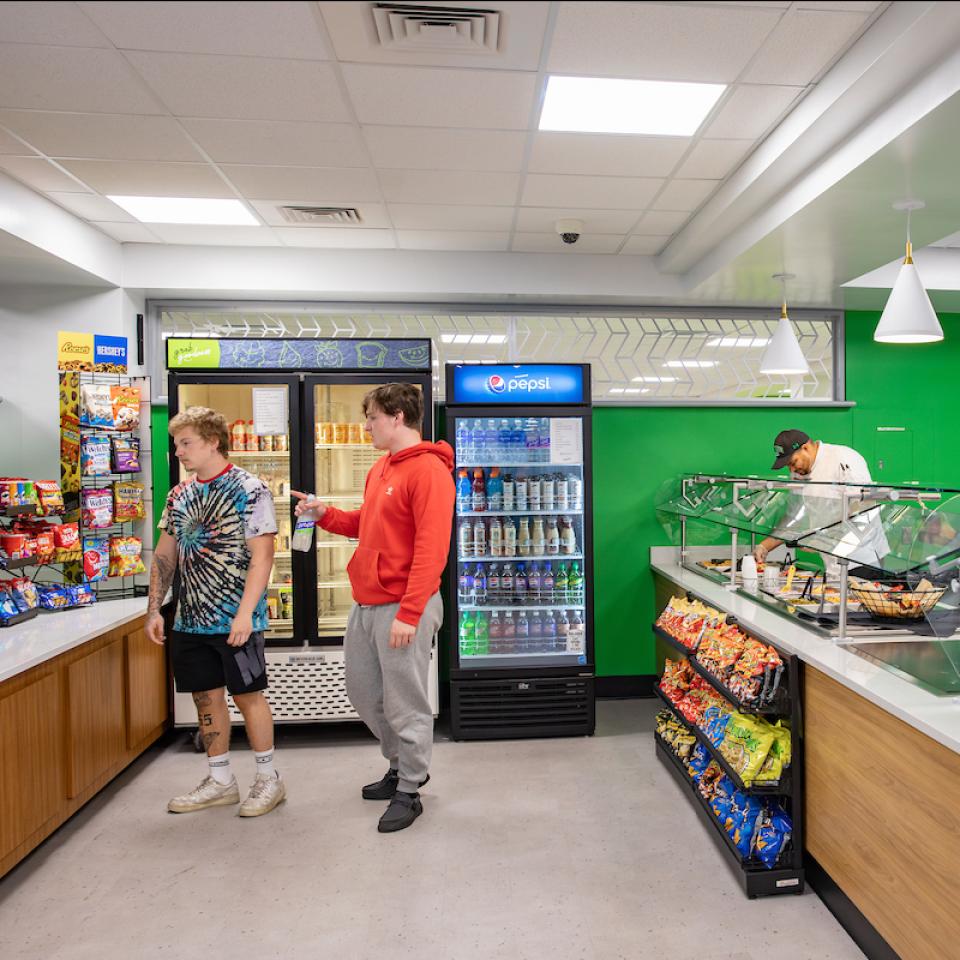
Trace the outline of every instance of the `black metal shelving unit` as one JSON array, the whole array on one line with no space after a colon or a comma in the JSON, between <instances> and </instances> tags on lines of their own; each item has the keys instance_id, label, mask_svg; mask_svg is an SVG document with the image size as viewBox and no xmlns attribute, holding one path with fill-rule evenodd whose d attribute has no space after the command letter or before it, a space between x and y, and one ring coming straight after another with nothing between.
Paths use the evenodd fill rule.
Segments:
<instances>
[{"instance_id":1,"label":"black metal shelving unit","mask_svg":"<svg viewBox=\"0 0 960 960\"><path fill-rule=\"evenodd\" d=\"M791 764L777 785L763 784L745 785L717 748L697 726L686 720L657 684L654 691L677 719L704 746L737 788L747 794L778 799L790 814L793 828L788 849L782 852L776 865L770 869L753 860L744 859L698 790L681 760L659 736L655 735L656 755L688 793L700 816L708 821L711 834L722 849L748 898L789 893L803 893L805 882L803 861L804 839L804 766L799 658L783 651L764 637L757 640L775 648L784 665L780 686L772 703L761 707L745 703L699 663L694 652L661 628L653 626L655 635L687 660L693 669L736 709L772 720L779 718L789 721L791 734Z\"/></svg>"}]
</instances>

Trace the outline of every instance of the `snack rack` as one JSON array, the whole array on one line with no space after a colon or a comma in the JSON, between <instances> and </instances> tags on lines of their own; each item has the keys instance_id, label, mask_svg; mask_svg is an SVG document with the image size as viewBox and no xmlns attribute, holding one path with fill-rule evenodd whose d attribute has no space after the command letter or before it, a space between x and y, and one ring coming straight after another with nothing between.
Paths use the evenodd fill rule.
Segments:
<instances>
[{"instance_id":1,"label":"snack rack","mask_svg":"<svg viewBox=\"0 0 960 960\"><path fill-rule=\"evenodd\" d=\"M688 721L661 689L659 681L653 690L679 722L702 744L739 791L751 796L777 799L792 819L792 836L771 869L750 858L744 858L699 791L697 782L690 776L683 762L667 742L654 733L656 755L679 783L720 848L749 898L787 893L802 894L804 887L804 766L799 658L784 652L766 638L743 632L776 650L784 666L779 686L771 701L763 705L750 705L734 694L723 682L697 660L695 651L655 624L652 629L660 644L689 662L694 671L735 709L745 714L755 714L772 722L781 719L789 722L791 737L791 763L777 784L755 783L747 787L720 751L698 726ZM686 598L709 602L689 591ZM724 614L727 624L736 620Z\"/></svg>"},{"instance_id":2,"label":"snack rack","mask_svg":"<svg viewBox=\"0 0 960 960\"><path fill-rule=\"evenodd\" d=\"M80 470L79 449L74 463L65 455L65 446L61 444L61 482L65 503L64 522L78 521L81 547L85 536L95 535L106 538L138 536L144 544L143 561L147 572L121 577L108 577L91 583L99 600L125 599L147 595L149 584L149 558L147 548L153 541L151 515L152 494L149 433L150 413L150 377L132 377L117 373L61 372L61 434L65 429L79 429L81 445L86 436L128 436L140 440L140 471L135 473L101 473L85 477ZM80 424L79 409L73 409L73 397L79 397L80 387L86 384L137 386L140 391L140 428L133 431L118 431L105 427ZM84 525L81 509L81 492L86 489L110 486L123 480L136 480L144 485L144 505L145 515L144 519L115 521L108 527L91 528Z\"/></svg>"},{"instance_id":3,"label":"snack rack","mask_svg":"<svg viewBox=\"0 0 960 960\"><path fill-rule=\"evenodd\" d=\"M36 568L40 566L32 557L24 559L3 559L0 563L0 573L9 573L12 578L24 575L26 568ZM0 509L0 532L7 529L7 521L24 516L36 516L36 507L32 506L11 506ZM34 608L0 621L4 627L11 626L24 622L37 616L40 608ZM0 585L7 578L0 577Z\"/></svg>"}]
</instances>

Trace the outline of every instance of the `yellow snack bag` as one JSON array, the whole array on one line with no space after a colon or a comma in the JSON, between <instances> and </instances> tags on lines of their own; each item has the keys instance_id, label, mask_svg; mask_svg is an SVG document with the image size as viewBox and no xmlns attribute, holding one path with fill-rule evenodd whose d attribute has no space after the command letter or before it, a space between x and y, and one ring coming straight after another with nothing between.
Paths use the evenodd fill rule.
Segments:
<instances>
[{"instance_id":1,"label":"yellow snack bag","mask_svg":"<svg viewBox=\"0 0 960 960\"><path fill-rule=\"evenodd\" d=\"M763 766L775 738L772 725L760 719L733 712L726 726L725 736L720 746L720 752L738 774L745 785L749 786L757 776Z\"/></svg>"},{"instance_id":2,"label":"yellow snack bag","mask_svg":"<svg viewBox=\"0 0 960 960\"><path fill-rule=\"evenodd\" d=\"M757 782L774 781L779 781L784 770L789 767L791 760L791 737L789 728L779 721L771 728L774 736L768 755L755 779Z\"/></svg>"}]
</instances>

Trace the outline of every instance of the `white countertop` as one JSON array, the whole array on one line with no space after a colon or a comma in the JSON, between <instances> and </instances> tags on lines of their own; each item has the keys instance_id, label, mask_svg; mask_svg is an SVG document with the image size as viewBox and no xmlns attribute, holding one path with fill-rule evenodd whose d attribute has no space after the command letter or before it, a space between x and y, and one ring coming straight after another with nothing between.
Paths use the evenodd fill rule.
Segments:
<instances>
[{"instance_id":1,"label":"white countertop","mask_svg":"<svg viewBox=\"0 0 960 960\"><path fill-rule=\"evenodd\" d=\"M144 615L147 607L147 597L130 599L101 601L87 607L55 611L41 611L37 617L20 624L0 629L0 682L6 680Z\"/></svg>"},{"instance_id":2,"label":"white countertop","mask_svg":"<svg viewBox=\"0 0 960 960\"><path fill-rule=\"evenodd\" d=\"M897 676L798 622L775 613L738 592L731 591L707 578L684 569L679 564L679 549L672 547L652 547L651 552L652 569L722 610L735 616L745 628L774 643L785 652L791 653L914 728L954 751L960 753L960 697L935 695Z\"/></svg>"}]
</instances>

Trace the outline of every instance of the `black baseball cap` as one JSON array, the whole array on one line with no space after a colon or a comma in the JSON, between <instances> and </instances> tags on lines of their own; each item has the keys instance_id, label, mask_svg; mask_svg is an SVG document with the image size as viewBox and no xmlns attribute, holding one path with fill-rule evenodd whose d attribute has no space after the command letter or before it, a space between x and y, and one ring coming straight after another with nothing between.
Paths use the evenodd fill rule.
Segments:
<instances>
[{"instance_id":1,"label":"black baseball cap","mask_svg":"<svg viewBox=\"0 0 960 960\"><path fill-rule=\"evenodd\" d=\"M776 458L771 469L780 469L787 465L793 453L811 439L805 432L798 430L785 430L778 434L774 441L774 447Z\"/></svg>"}]
</instances>

